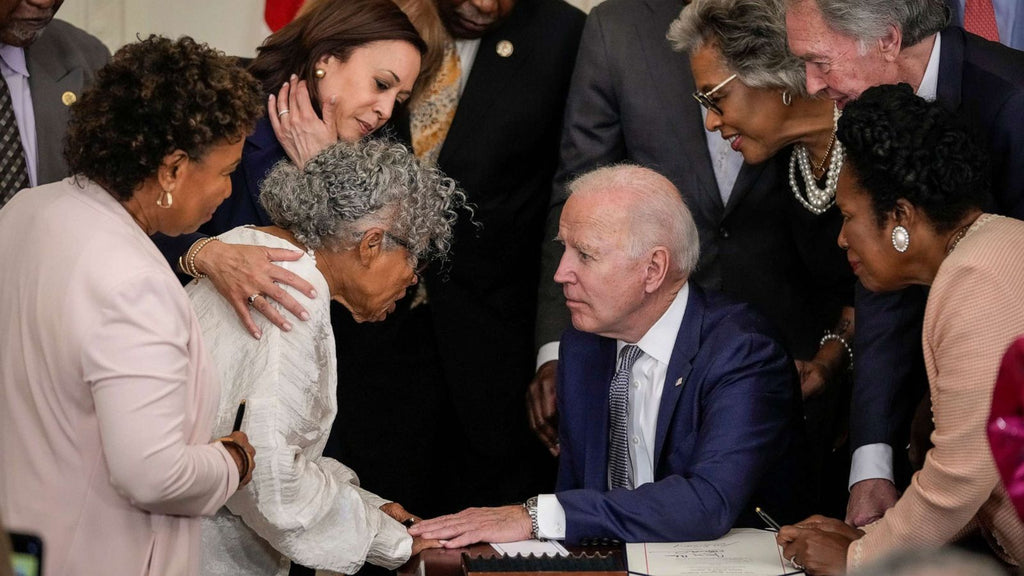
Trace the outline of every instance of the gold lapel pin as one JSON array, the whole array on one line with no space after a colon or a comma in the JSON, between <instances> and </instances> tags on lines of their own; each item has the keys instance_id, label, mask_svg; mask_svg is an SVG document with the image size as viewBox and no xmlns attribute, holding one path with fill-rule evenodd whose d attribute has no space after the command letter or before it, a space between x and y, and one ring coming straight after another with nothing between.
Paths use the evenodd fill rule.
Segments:
<instances>
[{"instance_id":1,"label":"gold lapel pin","mask_svg":"<svg viewBox=\"0 0 1024 576\"><path fill-rule=\"evenodd\" d=\"M77 102L77 98L76 94L70 91L66 91L61 95L61 100L65 106L71 106Z\"/></svg>"},{"instance_id":2,"label":"gold lapel pin","mask_svg":"<svg viewBox=\"0 0 1024 576\"><path fill-rule=\"evenodd\" d=\"M681 386L683 383L683 378L680 377L675 383L674 386L677 387Z\"/></svg>"},{"instance_id":3,"label":"gold lapel pin","mask_svg":"<svg viewBox=\"0 0 1024 576\"><path fill-rule=\"evenodd\" d=\"M514 51L514 47L511 41L506 40L502 40L497 43L496 48L496 53L500 56L504 58L508 58L512 55Z\"/></svg>"}]
</instances>

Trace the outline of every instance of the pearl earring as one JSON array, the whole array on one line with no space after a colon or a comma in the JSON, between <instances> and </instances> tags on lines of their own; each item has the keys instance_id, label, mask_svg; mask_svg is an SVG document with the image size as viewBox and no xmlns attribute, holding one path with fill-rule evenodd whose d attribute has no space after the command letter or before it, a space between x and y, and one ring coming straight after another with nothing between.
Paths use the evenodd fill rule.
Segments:
<instances>
[{"instance_id":1,"label":"pearl earring","mask_svg":"<svg viewBox=\"0 0 1024 576\"><path fill-rule=\"evenodd\" d=\"M893 228L891 235L893 248L901 253L906 252L909 247L910 241L909 231L901 225L898 225Z\"/></svg>"},{"instance_id":2,"label":"pearl earring","mask_svg":"<svg viewBox=\"0 0 1024 576\"><path fill-rule=\"evenodd\" d=\"M320 68L316 68L314 72L314 76L319 79L323 79L325 77L326 73L325 69Z\"/></svg>"}]
</instances>

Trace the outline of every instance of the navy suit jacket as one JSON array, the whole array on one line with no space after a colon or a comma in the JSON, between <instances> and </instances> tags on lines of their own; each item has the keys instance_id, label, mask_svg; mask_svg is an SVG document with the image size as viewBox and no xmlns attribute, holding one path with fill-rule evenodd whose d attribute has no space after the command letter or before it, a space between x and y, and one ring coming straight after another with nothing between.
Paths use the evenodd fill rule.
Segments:
<instances>
[{"instance_id":1,"label":"navy suit jacket","mask_svg":"<svg viewBox=\"0 0 1024 576\"><path fill-rule=\"evenodd\" d=\"M692 541L718 538L737 524L757 526L752 507L761 506L783 523L801 518L800 495L802 429L799 388L793 363L771 331L767 322L747 304L740 304L724 296L708 294L691 284L684 317L677 335L662 394L656 431L654 482L631 489L608 490L608 387L615 370L616 340L569 329L562 335L558 379L559 430L561 451L556 495L566 514L566 542L575 543L586 538L610 537L626 541Z\"/></svg>"},{"instance_id":2,"label":"navy suit jacket","mask_svg":"<svg viewBox=\"0 0 1024 576\"><path fill-rule=\"evenodd\" d=\"M968 127L978 131L978 142L988 146L993 167L992 188L994 204L988 210L1024 220L1024 100L1024 53L984 39L956 27L942 30L937 100L959 115ZM875 442L906 447L913 410L927 385L921 349L921 331L927 290L920 287L884 294L875 294L858 285L856 300L857 323L855 340L857 349L850 429L852 449Z\"/></svg>"}]
</instances>

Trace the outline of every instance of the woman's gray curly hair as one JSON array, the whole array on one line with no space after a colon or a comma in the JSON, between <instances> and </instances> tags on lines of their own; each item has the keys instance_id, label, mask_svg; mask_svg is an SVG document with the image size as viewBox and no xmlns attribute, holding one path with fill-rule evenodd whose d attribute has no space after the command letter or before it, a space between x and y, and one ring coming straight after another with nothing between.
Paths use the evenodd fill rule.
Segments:
<instances>
[{"instance_id":1,"label":"woman's gray curly hair","mask_svg":"<svg viewBox=\"0 0 1024 576\"><path fill-rule=\"evenodd\" d=\"M287 160L278 163L262 183L260 200L274 224L289 231L309 249L347 247L357 242L368 227L380 226L388 232L392 243L396 237L416 257L445 259L449 252L453 225L457 218L457 209L464 204L465 197L453 181L434 168L422 165L403 144L380 139L350 143L340 142L330 146L299 168Z\"/></svg>"},{"instance_id":2,"label":"woman's gray curly hair","mask_svg":"<svg viewBox=\"0 0 1024 576\"><path fill-rule=\"evenodd\" d=\"M720 54L723 64L738 75L739 79L748 86L758 88L783 89L797 95L806 95L805 65L788 51L785 16L786 12L786 0L692 0L670 26L667 37L677 51L694 52L706 46L714 47Z\"/></svg>"}]
</instances>

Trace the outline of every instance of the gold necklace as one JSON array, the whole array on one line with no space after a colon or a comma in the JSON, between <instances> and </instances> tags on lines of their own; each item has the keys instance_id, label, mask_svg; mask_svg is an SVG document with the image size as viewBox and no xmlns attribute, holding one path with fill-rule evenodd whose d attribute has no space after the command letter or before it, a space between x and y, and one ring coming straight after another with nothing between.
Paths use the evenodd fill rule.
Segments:
<instances>
[{"instance_id":1,"label":"gold necklace","mask_svg":"<svg viewBox=\"0 0 1024 576\"><path fill-rule=\"evenodd\" d=\"M827 147L819 162L815 163L813 166L813 172L815 177L820 179L824 173L825 165L828 160L836 139L836 125L834 124L830 139Z\"/></svg>"},{"instance_id":2,"label":"gold necklace","mask_svg":"<svg viewBox=\"0 0 1024 576\"><path fill-rule=\"evenodd\" d=\"M951 239L950 243L946 251L947 256L955 249L959 243L965 236L970 228L971 224L968 224L958 229L956 233Z\"/></svg>"}]
</instances>

